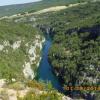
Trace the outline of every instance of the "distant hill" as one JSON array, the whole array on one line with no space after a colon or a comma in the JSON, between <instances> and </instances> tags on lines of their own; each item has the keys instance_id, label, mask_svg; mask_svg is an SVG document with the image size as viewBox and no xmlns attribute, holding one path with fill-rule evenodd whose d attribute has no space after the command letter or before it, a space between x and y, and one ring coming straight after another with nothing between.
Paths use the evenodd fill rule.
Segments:
<instances>
[{"instance_id":1,"label":"distant hill","mask_svg":"<svg viewBox=\"0 0 100 100\"><path fill-rule=\"evenodd\" d=\"M34 2L30 3L22 4L10 5L4 6L0 6L0 17L4 16L8 16L19 13L30 12L35 12L35 11L43 9L48 7L62 5L66 5L70 3L74 3L82 1L88 1L86 0L41 0L43 1L36 2L32 3Z\"/></svg>"}]
</instances>

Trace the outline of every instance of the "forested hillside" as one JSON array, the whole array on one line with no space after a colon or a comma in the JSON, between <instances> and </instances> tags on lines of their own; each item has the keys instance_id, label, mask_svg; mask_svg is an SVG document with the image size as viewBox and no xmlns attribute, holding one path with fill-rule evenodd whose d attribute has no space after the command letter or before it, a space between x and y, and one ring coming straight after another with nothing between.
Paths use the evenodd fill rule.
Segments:
<instances>
[{"instance_id":1,"label":"forested hillside","mask_svg":"<svg viewBox=\"0 0 100 100\"><path fill-rule=\"evenodd\" d=\"M66 5L71 3L75 3L80 2L87 1L89 0L81 0L83 1L79 0L42 0L42 1L34 3L21 4L15 5L1 6L0 7L0 17L5 16L10 16L10 15L22 13L22 14L26 12L30 12L28 13L33 12L43 9L53 6Z\"/></svg>"},{"instance_id":2,"label":"forested hillside","mask_svg":"<svg viewBox=\"0 0 100 100\"><path fill-rule=\"evenodd\" d=\"M96 2L90 3L89 2L82 5L78 5L78 6L63 10L64 11L50 13L46 13L39 16L41 18L39 23L42 23L37 27L40 27L45 33L48 29L49 33L53 39L53 43L50 50L49 51L49 56L48 54L50 64L51 64L54 69L54 73L58 76L60 81L62 82L63 86L99 86L100 81L99 77L100 73L99 69L100 65L100 12L100 2ZM86 93L93 93L93 91L81 91L79 92L83 94Z\"/></svg>"},{"instance_id":3,"label":"forested hillside","mask_svg":"<svg viewBox=\"0 0 100 100\"><path fill-rule=\"evenodd\" d=\"M41 50L42 49L41 47L43 42L43 38L41 32L38 30L32 27L32 26L21 24L16 23L16 24L13 22L0 21L0 78L6 79L9 83L10 82L14 79L16 81L20 81L25 79L23 78L29 78L29 76L32 80L35 76L36 72L35 70L38 68L35 68L39 65L37 65L39 62ZM41 37L40 35L41 33ZM26 67L27 65L27 69Z\"/></svg>"}]
</instances>

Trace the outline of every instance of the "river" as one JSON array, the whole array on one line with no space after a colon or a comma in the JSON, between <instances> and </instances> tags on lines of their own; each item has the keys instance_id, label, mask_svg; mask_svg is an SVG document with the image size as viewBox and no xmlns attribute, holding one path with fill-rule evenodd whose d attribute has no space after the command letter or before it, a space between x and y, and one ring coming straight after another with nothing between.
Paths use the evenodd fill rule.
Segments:
<instances>
[{"instance_id":1,"label":"river","mask_svg":"<svg viewBox=\"0 0 100 100\"><path fill-rule=\"evenodd\" d=\"M42 52L42 58L39 66L38 73L38 79L43 81L47 83L47 82L51 82L52 86L56 89L61 92L63 91L62 87L57 77L53 74L52 69L52 68L49 63L48 60L48 54L49 48L50 48L52 44L52 40L51 39L47 39L44 44Z\"/></svg>"}]
</instances>

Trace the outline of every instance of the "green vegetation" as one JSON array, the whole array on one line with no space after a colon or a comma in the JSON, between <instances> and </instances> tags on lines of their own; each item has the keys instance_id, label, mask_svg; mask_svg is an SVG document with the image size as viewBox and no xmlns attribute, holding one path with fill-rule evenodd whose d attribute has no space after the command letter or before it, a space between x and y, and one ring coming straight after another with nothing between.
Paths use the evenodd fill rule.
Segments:
<instances>
[{"instance_id":1,"label":"green vegetation","mask_svg":"<svg viewBox=\"0 0 100 100\"><path fill-rule=\"evenodd\" d=\"M50 91L45 93L45 92L41 94L38 94L38 95L34 92L31 91L28 93L27 94L24 98L19 98L18 96L18 100L49 100L47 99L52 100L62 100L62 95L60 94L61 95L57 94L57 91Z\"/></svg>"},{"instance_id":2,"label":"green vegetation","mask_svg":"<svg viewBox=\"0 0 100 100\"><path fill-rule=\"evenodd\" d=\"M20 23L20 24L18 23L2 21L0 21L0 45L3 46L3 50L0 51L0 78L8 79L8 81L11 81L12 78L15 78L17 80L23 80L24 76L23 71L23 64L24 66L25 62L29 62L28 50L30 49L31 45L35 45L33 43L36 39L36 35L41 34L41 32L35 28L34 28L29 25L24 24ZM16 41L22 41L18 43L20 44L16 44L21 46L20 47L16 49L12 49L14 48L14 43L16 43ZM39 58L37 56L36 61L36 62L37 63L33 64L33 69L35 70L37 65L35 64L38 63ZM41 49L37 48L37 52L36 53L40 55L40 50ZM27 43L29 44L28 47L24 45L28 44ZM40 39L39 41L41 41Z\"/></svg>"},{"instance_id":3,"label":"green vegetation","mask_svg":"<svg viewBox=\"0 0 100 100\"><path fill-rule=\"evenodd\" d=\"M66 9L58 12L46 13L39 15L35 16L38 17L39 17L37 21L37 23L39 23L41 25L47 26L52 28L54 29L54 33L64 33L69 30L71 31L71 29L80 29L82 27L91 27L96 24L99 24L100 22L100 13L99 15L100 10L99 8L100 2L93 2L95 3L91 3L83 4L84 5L79 4L78 6L69 8Z\"/></svg>"},{"instance_id":4,"label":"green vegetation","mask_svg":"<svg viewBox=\"0 0 100 100\"><path fill-rule=\"evenodd\" d=\"M0 16L2 17L3 16L7 16L20 13L23 14L26 12L30 12L29 13L37 11L43 9L53 6L65 5L66 4L67 5L71 3L75 3L80 2L87 1L89 0L42 0L42 1L34 3L30 3L26 4L15 5L1 6L0 9Z\"/></svg>"},{"instance_id":5,"label":"green vegetation","mask_svg":"<svg viewBox=\"0 0 100 100\"><path fill-rule=\"evenodd\" d=\"M52 83L45 84L47 83L39 82L38 82L35 80L31 81L29 81L26 83L26 87L27 86L32 89L30 89L30 90L23 98L19 97L19 94L17 98L19 99L17 100L46 100L50 99L51 100L62 100L62 98L63 94L58 93L58 91L54 90L54 89L51 84Z\"/></svg>"},{"instance_id":6,"label":"green vegetation","mask_svg":"<svg viewBox=\"0 0 100 100\"><path fill-rule=\"evenodd\" d=\"M46 13L44 14L39 15L39 18L42 18L37 21L37 24L38 22L40 28L44 30L43 31L47 29L48 27L52 30L49 30L50 35L53 36L53 43L49 51L49 56L48 54L49 60L54 69L55 74L61 79L63 83L63 87L64 85L71 86L99 86L100 78L99 80L100 73L99 69L100 65L100 14L100 10L99 8L100 2L92 2L94 3L88 2L87 4L79 5L78 6L66 9L59 12ZM79 91L83 93L85 92L90 93L92 93L89 91Z\"/></svg>"},{"instance_id":7,"label":"green vegetation","mask_svg":"<svg viewBox=\"0 0 100 100\"><path fill-rule=\"evenodd\" d=\"M67 5L71 3L83 2L88 1L87 3L76 5L78 6L68 8L64 10L57 12L46 13L38 15L33 15L36 19L35 23L34 21L30 23L29 21L32 16L24 17L26 19L20 23L8 22L10 20L4 21L0 21L0 42L1 50L4 43L4 41L9 41L10 46L5 46L0 52L0 78L6 78L8 82L12 82L12 78L16 79L18 81L23 81L24 76L23 75L22 70L23 72L23 67L22 67L25 62L29 62L29 57L27 53L27 49L25 45L29 42L29 46L33 45L35 45L31 43L35 40L35 36L39 33L45 32L43 33L47 33L48 32L53 40L52 45L49 51L48 58L49 61L52 66L53 70L55 74L60 80L62 82L62 86L93 86L100 86L100 77L99 79L100 73L100 2L90 2L87 0L81 0L83 1L77 0L58 0L50 0L52 1L47 0L43 0L43 1L36 3L32 4L28 4L28 8L26 3L24 6L23 5L5 6L11 9L14 7L20 7L17 11L13 9L14 10L8 13L10 14L4 13L0 15L1 16L5 15L9 15L20 12L24 15L25 11L32 12L48 7L59 5ZM37 83L37 81L33 80L34 81L30 81L26 80L28 81L25 85L29 87L30 88L35 89L35 88L43 92L37 95L33 90L31 91L23 98L18 97L18 100L49 100L47 99L54 100L61 100L62 95L60 94L59 96L58 92L53 89L51 84L50 83L46 84ZM94 91L79 91L77 92L83 95L86 93L88 94L95 93L96 99L99 100L100 94L96 91L92 90ZM20 40L22 41L20 46L17 50L13 50L11 46L17 41L21 41ZM18 89L23 88L17 83L13 83L8 86L11 88ZM36 63L32 63L32 69L36 71ZM36 48L36 55L40 54L40 52L39 48ZM32 23L33 24L42 30L42 32L41 31L35 27L31 27ZM40 61L37 57L36 62ZM21 6L22 8L23 9L19 10ZM13 19L14 22L17 19ZM74 91L68 91L71 93ZM3 8L2 6L0 9ZM35 5L34 7L32 6Z\"/></svg>"},{"instance_id":8,"label":"green vegetation","mask_svg":"<svg viewBox=\"0 0 100 100\"><path fill-rule=\"evenodd\" d=\"M21 23L20 24L18 23L4 21L0 21L0 44L3 40L7 40L11 42L9 43L11 43L19 39L19 40L22 39L20 40L25 39L23 40L28 41L30 38L31 42L32 40L35 36L38 31L37 32L36 28L34 28L31 26Z\"/></svg>"},{"instance_id":9,"label":"green vegetation","mask_svg":"<svg viewBox=\"0 0 100 100\"><path fill-rule=\"evenodd\" d=\"M98 35L97 37L93 39L89 38L90 35L91 37L91 33L87 32L85 33L81 33L78 35L77 33L73 33L70 35L66 35L60 34L62 35L55 35L57 36L53 39L56 39L53 44L50 50L49 55L49 59L55 70L55 72L60 78L60 75L63 79L66 85L71 86L77 86L75 85L84 86L88 86L99 85L99 74L100 76L99 68L100 64L99 60L100 56L100 38Z\"/></svg>"}]
</instances>

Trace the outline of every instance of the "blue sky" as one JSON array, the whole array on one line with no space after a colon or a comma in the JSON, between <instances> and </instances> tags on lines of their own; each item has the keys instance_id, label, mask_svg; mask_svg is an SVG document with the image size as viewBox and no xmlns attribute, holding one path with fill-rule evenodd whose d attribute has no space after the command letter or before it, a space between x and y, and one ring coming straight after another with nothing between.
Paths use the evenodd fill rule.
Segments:
<instances>
[{"instance_id":1,"label":"blue sky","mask_svg":"<svg viewBox=\"0 0 100 100\"><path fill-rule=\"evenodd\" d=\"M42 0L0 0L0 6L13 4L19 4L32 2L40 1Z\"/></svg>"}]
</instances>

